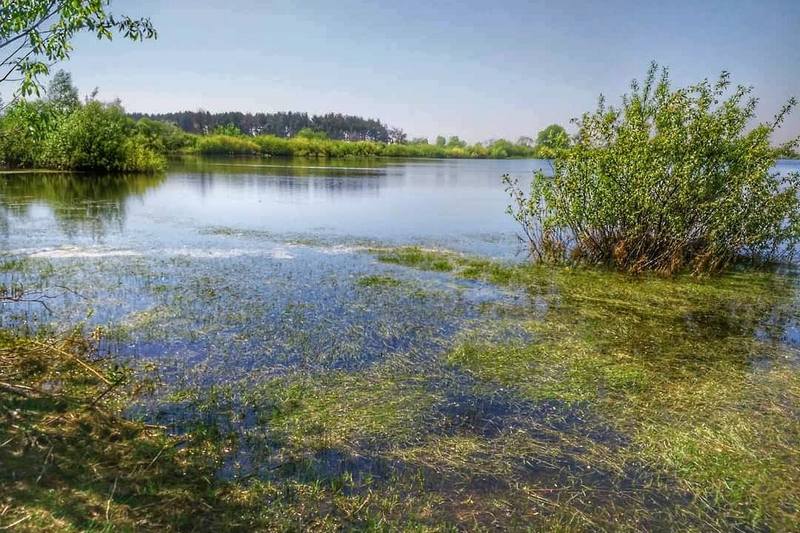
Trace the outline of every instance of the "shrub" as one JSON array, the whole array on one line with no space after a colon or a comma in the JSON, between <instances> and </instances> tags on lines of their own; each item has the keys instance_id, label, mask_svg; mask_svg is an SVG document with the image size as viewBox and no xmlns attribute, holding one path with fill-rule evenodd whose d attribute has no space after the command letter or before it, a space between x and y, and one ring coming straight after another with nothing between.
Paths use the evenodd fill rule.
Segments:
<instances>
[{"instance_id":1,"label":"shrub","mask_svg":"<svg viewBox=\"0 0 800 533\"><path fill-rule=\"evenodd\" d=\"M136 134L142 137L142 141L146 147L158 153L164 154L176 152L191 145L191 137L175 124L146 118L142 118L136 124Z\"/></svg>"},{"instance_id":2,"label":"shrub","mask_svg":"<svg viewBox=\"0 0 800 533\"><path fill-rule=\"evenodd\" d=\"M82 170L127 171L139 171L150 172L162 169L165 164L164 158L148 148L143 137L135 135L135 124L118 104L103 104L95 100L78 108L65 117L53 131L49 132L45 140L42 152L37 157L37 163L50 168Z\"/></svg>"},{"instance_id":3,"label":"shrub","mask_svg":"<svg viewBox=\"0 0 800 533\"><path fill-rule=\"evenodd\" d=\"M0 123L0 161L4 165L19 167L30 167L37 163L37 155L41 150L46 136L57 124L61 117L50 103L45 101L30 101L20 100L8 108Z\"/></svg>"},{"instance_id":4,"label":"shrub","mask_svg":"<svg viewBox=\"0 0 800 533\"><path fill-rule=\"evenodd\" d=\"M582 115L575 146L561 153L554 162L554 174L551 178L538 171L527 196L513 179L505 177L513 201L508 210L522 226L534 259L556 261L571 260L610 265L632 273L649 270L671 273L687 268L696 273L722 270L738 260L771 261L785 259L794 253L800 234L799 206L800 174L780 175L771 171L777 157L769 139L796 102L792 99L771 122L749 128L755 116L756 100L746 86L731 87L728 73L723 73L717 82L704 81L686 88L672 89L667 70L653 64L642 86L634 81L620 108L606 107L601 97L597 111Z\"/></svg>"},{"instance_id":5,"label":"shrub","mask_svg":"<svg viewBox=\"0 0 800 533\"><path fill-rule=\"evenodd\" d=\"M196 152L207 155L242 155L255 154L259 153L259 145L248 138L224 135L210 135L201 137L197 140L196 147Z\"/></svg>"}]
</instances>

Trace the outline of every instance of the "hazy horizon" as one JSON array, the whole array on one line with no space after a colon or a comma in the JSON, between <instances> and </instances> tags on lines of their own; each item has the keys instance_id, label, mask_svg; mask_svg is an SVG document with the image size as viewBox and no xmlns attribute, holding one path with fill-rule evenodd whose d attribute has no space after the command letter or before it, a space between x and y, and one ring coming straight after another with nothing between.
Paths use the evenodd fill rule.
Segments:
<instances>
[{"instance_id":1,"label":"hazy horizon","mask_svg":"<svg viewBox=\"0 0 800 533\"><path fill-rule=\"evenodd\" d=\"M261 112L294 111L318 114L337 112L375 118L415 136L458 135L469 141L530 136L552 122L568 126L569 120L594 107L601 92L614 104L627 89L632 78L642 78L651 59L670 68L675 84L685 85L730 70L734 82L755 86L761 120L770 118L790 96L800 96L800 48L796 44L796 31L800 26L800 2L787 0L687 2L643 6L631 0L597 3L580 1L552 3L511 1L489 6L472 2L430 4L414 1L388 6L350 0L331 5L314 0L301 5L283 1L232 0L214 8L185 0L167 1L116 2L115 12L150 17L160 33L158 40L135 44L117 38L112 44L84 35L77 39L72 59L56 67L70 71L83 95L98 86L101 100L120 99L129 112L153 113L190 110ZM800 112L793 113L777 140L800 135Z\"/></svg>"}]
</instances>

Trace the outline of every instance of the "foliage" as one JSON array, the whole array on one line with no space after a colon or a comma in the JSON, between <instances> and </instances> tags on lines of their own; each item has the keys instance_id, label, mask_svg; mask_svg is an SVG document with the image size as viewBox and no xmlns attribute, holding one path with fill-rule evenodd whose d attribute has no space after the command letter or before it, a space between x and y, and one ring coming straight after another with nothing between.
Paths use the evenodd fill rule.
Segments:
<instances>
[{"instance_id":1,"label":"foliage","mask_svg":"<svg viewBox=\"0 0 800 533\"><path fill-rule=\"evenodd\" d=\"M174 124L145 118L143 118L136 122L136 134L143 139L144 145L155 152L162 154L172 153L182 149L188 146L192 143L191 137Z\"/></svg>"},{"instance_id":2,"label":"foliage","mask_svg":"<svg viewBox=\"0 0 800 533\"><path fill-rule=\"evenodd\" d=\"M37 162L49 168L84 170L129 171L154 171L163 168L165 162L163 158L147 147L141 138L135 136L135 123L125 115L124 110L116 104L103 104L96 101L92 101L74 111L61 121L53 131L48 133L41 153L36 155Z\"/></svg>"},{"instance_id":3,"label":"foliage","mask_svg":"<svg viewBox=\"0 0 800 533\"><path fill-rule=\"evenodd\" d=\"M322 115L310 115L298 112L256 113L229 112L215 113L201 110L159 114L133 114L133 119L148 118L177 124L180 128L189 133L199 134L216 133L230 134L230 132L216 131L217 126L233 125L242 133L253 136L270 135L281 137L293 137L306 128L326 134L330 139L345 140L367 140L385 142L392 142L393 130L378 120L334 113Z\"/></svg>"},{"instance_id":4,"label":"foliage","mask_svg":"<svg viewBox=\"0 0 800 533\"><path fill-rule=\"evenodd\" d=\"M68 59L72 50L72 40L80 32L87 31L102 39L111 39L115 31L130 40L139 41L156 37L156 32L148 18L134 19L127 16L114 16L108 10L111 0L0 0L0 55L0 82L19 82L17 92L22 95L39 94L41 89L40 76L48 74L50 64Z\"/></svg>"},{"instance_id":5,"label":"foliage","mask_svg":"<svg viewBox=\"0 0 800 533\"><path fill-rule=\"evenodd\" d=\"M610 265L629 272L652 270L670 274L687 267L696 273L722 270L742 258L761 261L781 260L794 253L800 234L800 175L774 173L775 153L769 139L796 102L792 99L773 121L748 129L755 115L756 99L750 96L752 89L741 86L732 89L728 73L723 73L715 84L706 80L686 88L672 89L667 70L652 65L642 86L634 81L620 108L607 107L602 98L596 112L582 115L575 145L555 160L553 178L537 172L527 196L511 178L505 177L514 204L508 210L522 226L535 260L571 260Z\"/></svg>"},{"instance_id":6,"label":"foliage","mask_svg":"<svg viewBox=\"0 0 800 533\"><path fill-rule=\"evenodd\" d=\"M323 140L330 138L325 132L321 131L315 130L309 127L305 127L299 131L295 136L301 138Z\"/></svg>"},{"instance_id":7,"label":"foliage","mask_svg":"<svg viewBox=\"0 0 800 533\"><path fill-rule=\"evenodd\" d=\"M18 167L29 167L34 165L48 132L54 128L60 117L53 105L45 101L29 101L21 100L7 108L5 113L0 120L0 164Z\"/></svg>"},{"instance_id":8,"label":"foliage","mask_svg":"<svg viewBox=\"0 0 800 533\"><path fill-rule=\"evenodd\" d=\"M211 132L212 135L217 135L238 136L242 135L242 132L238 126L232 123L228 123L215 126Z\"/></svg>"},{"instance_id":9,"label":"foliage","mask_svg":"<svg viewBox=\"0 0 800 533\"><path fill-rule=\"evenodd\" d=\"M249 137L217 135L203 136L190 136L188 151L209 155L220 154L248 155L257 154L269 156L328 157L410 157L433 158L488 158L537 157L536 149L504 140L499 140L487 145L480 144L468 145L461 141L453 145L440 146L423 142L401 143L387 143L371 141L345 141L324 138L318 134L309 132L290 138L268 135L262 135Z\"/></svg>"},{"instance_id":10,"label":"foliage","mask_svg":"<svg viewBox=\"0 0 800 533\"><path fill-rule=\"evenodd\" d=\"M21 99L12 104L0 120L0 163L12 167L39 167L68 170L89 170L151 172L165 167L163 154L186 145L186 135L173 126L147 123L136 125L118 104L103 104L93 100L84 105L73 99L77 92L71 85L69 75L60 75L48 99L31 101Z\"/></svg>"},{"instance_id":11,"label":"foliage","mask_svg":"<svg viewBox=\"0 0 800 533\"><path fill-rule=\"evenodd\" d=\"M59 112L66 113L73 110L79 106L80 102L77 88L73 85L71 74L63 70L59 70L51 79L47 91L47 99L55 105Z\"/></svg>"},{"instance_id":12,"label":"foliage","mask_svg":"<svg viewBox=\"0 0 800 533\"><path fill-rule=\"evenodd\" d=\"M561 126L556 124L552 124L540 131L537 135L535 145L543 158L552 158L556 156L562 151L568 148L570 144L570 139L565 129Z\"/></svg>"},{"instance_id":13,"label":"foliage","mask_svg":"<svg viewBox=\"0 0 800 533\"><path fill-rule=\"evenodd\" d=\"M245 137L224 135L211 135L200 137L197 141L195 147L196 151L202 154L214 155L256 154L259 150L259 146L251 140Z\"/></svg>"}]
</instances>

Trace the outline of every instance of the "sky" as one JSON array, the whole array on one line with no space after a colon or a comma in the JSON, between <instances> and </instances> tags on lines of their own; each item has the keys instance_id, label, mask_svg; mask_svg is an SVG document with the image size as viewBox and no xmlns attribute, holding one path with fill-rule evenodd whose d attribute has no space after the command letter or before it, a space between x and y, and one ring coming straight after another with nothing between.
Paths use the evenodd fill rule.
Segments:
<instances>
[{"instance_id":1,"label":"sky","mask_svg":"<svg viewBox=\"0 0 800 533\"><path fill-rule=\"evenodd\" d=\"M341 112L380 119L415 136L458 135L469 141L530 136L552 122L567 125L570 119L594 108L599 93L616 103L633 79L642 77L652 59L670 68L675 83L685 85L730 70L734 82L753 85L761 101L759 118L768 119L792 95L800 96L800 0L745 0L463 1L251 0L113 0L113 13L149 16L159 32L158 40L141 43L99 41L87 35L76 39L74 56L62 67L72 72L75 82L84 94L99 86L101 100L119 98L128 111L163 112L180 110ZM783 128L779 140L800 134L800 109Z\"/></svg>"}]
</instances>

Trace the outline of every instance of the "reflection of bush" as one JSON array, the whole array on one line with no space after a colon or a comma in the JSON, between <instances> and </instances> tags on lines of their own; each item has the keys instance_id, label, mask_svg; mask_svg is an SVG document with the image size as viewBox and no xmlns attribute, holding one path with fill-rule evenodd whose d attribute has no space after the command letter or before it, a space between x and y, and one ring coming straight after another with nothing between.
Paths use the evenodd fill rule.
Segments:
<instances>
[{"instance_id":1,"label":"reflection of bush","mask_svg":"<svg viewBox=\"0 0 800 533\"><path fill-rule=\"evenodd\" d=\"M93 233L102 233L106 225L114 223L120 224L124 221L126 200L131 197L140 196L148 190L161 184L165 179L163 175L123 174L103 175L46 173L33 173L29 174L17 174L0 179L0 204L6 212L23 217L33 204L44 204L50 207L56 220L70 233L77 231L79 227L90 226Z\"/></svg>"}]
</instances>

